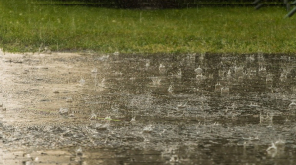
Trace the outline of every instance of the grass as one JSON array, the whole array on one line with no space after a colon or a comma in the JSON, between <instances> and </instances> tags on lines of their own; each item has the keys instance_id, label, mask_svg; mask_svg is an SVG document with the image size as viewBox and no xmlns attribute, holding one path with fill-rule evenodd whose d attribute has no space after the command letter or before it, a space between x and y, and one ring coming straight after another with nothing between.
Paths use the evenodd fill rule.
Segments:
<instances>
[{"instance_id":1,"label":"grass","mask_svg":"<svg viewBox=\"0 0 296 165\"><path fill-rule=\"evenodd\" d=\"M296 37L295 32L296 20L296 16L288 19L283 18L287 13L284 7L267 7L256 11L250 7L209 7L182 9L148 10L139 10L117 9L81 6L45 5L34 5L39 0L8 0L10 1L0 2L0 42L1 46L5 51L16 52L35 52L46 46L53 51L84 51L89 50L104 53L112 53L117 51L121 53L203 53L207 52L214 53L254 53L258 52L267 53L296 53Z\"/></svg>"}]
</instances>

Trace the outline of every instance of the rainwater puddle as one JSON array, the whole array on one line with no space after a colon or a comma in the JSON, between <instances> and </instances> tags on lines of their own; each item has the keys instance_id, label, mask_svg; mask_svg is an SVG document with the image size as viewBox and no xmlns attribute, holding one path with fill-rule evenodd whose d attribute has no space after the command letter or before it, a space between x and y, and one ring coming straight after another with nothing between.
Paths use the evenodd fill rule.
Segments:
<instances>
[{"instance_id":1,"label":"rainwater puddle","mask_svg":"<svg viewBox=\"0 0 296 165\"><path fill-rule=\"evenodd\" d=\"M61 53L45 54L24 54L20 55L7 53L1 56L1 112L2 164L9 165L56 164L80 164L85 165L108 164L242 164L295 164L296 146L295 140L296 126L295 120L296 102L296 58L282 55L246 55L234 56L201 54L167 55L85 55Z\"/></svg>"}]
</instances>

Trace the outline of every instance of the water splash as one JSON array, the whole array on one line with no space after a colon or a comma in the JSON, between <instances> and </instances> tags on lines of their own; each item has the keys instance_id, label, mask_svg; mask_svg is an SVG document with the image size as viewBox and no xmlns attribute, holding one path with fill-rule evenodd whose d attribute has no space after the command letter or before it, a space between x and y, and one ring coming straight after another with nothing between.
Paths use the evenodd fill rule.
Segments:
<instances>
[{"instance_id":1,"label":"water splash","mask_svg":"<svg viewBox=\"0 0 296 165\"><path fill-rule=\"evenodd\" d=\"M149 78L152 80L153 85L155 85L156 86L161 84L161 78L159 77L153 77Z\"/></svg>"},{"instance_id":2,"label":"water splash","mask_svg":"<svg viewBox=\"0 0 296 165\"><path fill-rule=\"evenodd\" d=\"M97 73L98 72L97 68L93 68L91 71L91 73Z\"/></svg>"},{"instance_id":3,"label":"water splash","mask_svg":"<svg viewBox=\"0 0 296 165\"><path fill-rule=\"evenodd\" d=\"M167 91L171 94L173 94L174 89L173 91L173 85L170 85Z\"/></svg>"},{"instance_id":4,"label":"water splash","mask_svg":"<svg viewBox=\"0 0 296 165\"><path fill-rule=\"evenodd\" d=\"M82 77L79 81L80 86L84 86L85 85L85 81Z\"/></svg>"}]
</instances>

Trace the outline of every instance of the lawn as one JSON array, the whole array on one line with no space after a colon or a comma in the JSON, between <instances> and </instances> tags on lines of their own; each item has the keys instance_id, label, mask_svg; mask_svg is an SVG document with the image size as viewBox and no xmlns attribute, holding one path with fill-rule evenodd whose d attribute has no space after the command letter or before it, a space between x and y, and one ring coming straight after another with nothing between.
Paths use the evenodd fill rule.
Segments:
<instances>
[{"instance_id":1,"label":"lawn","mask_svg":"<svg viewBox=\"0 0 296 165\"><path fill-rule=\"evenodd\" d=\"M10 1L0 2L0 45L5 51L18 52L36 52L46 47L53 51L93 51L101 53L110 53L114 52L127 53L203 53L207 52L212 53L254 53L258 52L267 53L296 53L296 37L295 33L296 23L296 16L285 19L283 18L287 13L284 7L266 7L259 10L255 10L251 7L206 7L179 9L149 10L125 9L116 9L85 6L63 5L36 5L37 0L8 0Z\"/></svg>"}]
</instances>

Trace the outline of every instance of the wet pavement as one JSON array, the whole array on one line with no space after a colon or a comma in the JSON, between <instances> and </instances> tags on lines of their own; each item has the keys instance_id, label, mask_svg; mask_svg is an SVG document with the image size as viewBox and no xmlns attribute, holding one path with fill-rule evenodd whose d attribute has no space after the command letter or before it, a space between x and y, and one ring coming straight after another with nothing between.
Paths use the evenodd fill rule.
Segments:
<instances>
[{"instance_id":1,"label":"wet pavement","mask_svg":"<svg viewBox=\"0 0 296 165\"><path fill-rule=\"evenodd\" d=\"M212 55L208 54L158 55L133 55L103 54L98 55L90 53L78 54L71 53L33 54L13 54L1 52L1 94L0 99L1 107L1 137L3 141L1 149L2 159L1 163L5 165L60 164L86 165L107 164L248 164L295 164L296 146L295 140L296 126L295 118L296 104L296 60L293 56L256 54L252 55Z\"/></svg>"}]
</instances>

